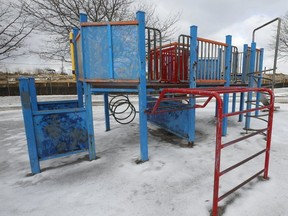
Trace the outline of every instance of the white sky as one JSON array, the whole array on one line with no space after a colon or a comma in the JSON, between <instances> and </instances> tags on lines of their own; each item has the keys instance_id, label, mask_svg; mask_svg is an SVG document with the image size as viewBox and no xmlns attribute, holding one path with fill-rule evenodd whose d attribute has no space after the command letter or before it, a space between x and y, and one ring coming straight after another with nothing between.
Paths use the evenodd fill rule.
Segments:
<instances>
[{"instance_id":1,"label":"white sky","mask_svg":"<svg viewBox=\"0 0 288 216\"><path fill-rule=\"evenodd\" d=\"M288 10L288 4L287 0L274 0L273 2L270 0L241 0L236 1L230 0L220 0L216 1L212 0L193 1L189 0L156 0L145 0L157 5L156 11L164 18L171 13L181 13L180 19L177 25L178 30L178 34L188 34L190 25L197 25L199 36L214 40L225 41L225 35L232 35L232 42L241 50L244 43L250 44L253 29L277 17L284 15ZM270 68L273 66L273 57L274 51L269 51L268 46L273 35L272 29L276 27L276 22L275 24L256 33L256 38L257 46L265 49L265 58L264 66ZM33 56L18 59L7 64L6 67L10 69L13 64L15 68L52 67L57 70L60 70L61 66L61 62L48 62ZM288 63L278 62L278 72L288 73ZM34 46L35 40L30 42L30 46ZM70 66L66 64L66 70L70 70ZM135 0L139 2L144 0Z\"/></svg>"}]
</instances>

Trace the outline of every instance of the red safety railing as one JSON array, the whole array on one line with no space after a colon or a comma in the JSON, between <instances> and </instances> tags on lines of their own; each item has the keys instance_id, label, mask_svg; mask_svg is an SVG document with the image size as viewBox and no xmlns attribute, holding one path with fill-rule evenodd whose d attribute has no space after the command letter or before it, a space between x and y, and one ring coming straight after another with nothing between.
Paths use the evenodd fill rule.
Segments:
<instances>
[{"instance_id":1,"label":"red safety railing","mask_svg":"<svg viewBox=\"0 0 288 216\"><path fill-rule=\"evenodd\" d=\"M189 82L189 75L190 39L190 35L180 35L177 42L158 47L149 48L154 42L149 43L150 39L148 41L148 51L147 55L148 65L148 81L154 81L170 83L178 83ZM226 82L224 78L225 64L225 49L228 45L225 43L198 37L197 40L197 65L196 74L195 74L197 83L201 84L205 83L209 84L210 83L222 85Z\"/></svg>"},{"instance_id":2,"label":"red safety railing","mask_svg":"<svg viewBox=\"0 0 288 216\"><path fill-rule=\"evenodd\" d=\"M216 98L217 108L216 140L215 156L214 175L213 203L212 210L212 216L218 216L218 203L229 195L249 182L258 176L264 173L264 179L268 179L269 158L271 142L272 128L274 105L274 96L271 90L264 88L226 87L215 87L217 88L193 89L165 89L160 93L159 97L154 106L148 113L155 114L163 112L169 112L178 111L182 109L204 108L210 102L212 98ZM268 109L269 113L266 128L257 130L254 132L233 140L226 143L222 143L222 124L223 118L241 114L254 112L256 110L263 110ZM263 132L266 132L266 148L235 164L221 171L220 163L221 161L221 152L222 150L239 142L259 134L263 134ZM246 110L228 113L223 113L223 104L222 95L228 93L244 93L246 92L258 92L265 93L270 96L270 102L268 106L257 107ZM264 168L235 187L220 196L219 195L220 177L249 161L265 153ZM196 102L193 106L188 104L184 104L177 107L173 106L170 107L166 104L163 108L161 105L162 102L174 100L180 101L184 99L197 98L199 97L206 98L206 100L200 104Z\"/></svg>"},{"instance_id":3,"label":"red safety railing","mask_svg":"<svg viewBox=\"0 0 288 216\"><path fill-rule=\"evenodd\" d=\"M189 51L187 46L183 48L183 45L175 42L175 43L168 44L159 48L150 51L149 55L148 68L149 73L148 74L148 81L155 81L171 83L180 83L180 76L183 80L188 81L188 73Z\"/></svg>"}]
</instances>

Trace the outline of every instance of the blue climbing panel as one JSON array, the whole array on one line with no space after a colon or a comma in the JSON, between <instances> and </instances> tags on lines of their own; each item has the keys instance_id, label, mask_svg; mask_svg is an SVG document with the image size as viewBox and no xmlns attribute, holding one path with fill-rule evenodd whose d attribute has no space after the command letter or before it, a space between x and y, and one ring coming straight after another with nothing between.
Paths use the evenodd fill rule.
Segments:
<instances>
[{"instance_id":1,"label":"blue climbing panel","mask_svg":"<svg viewBox=\"0 0 288 216\"><path fill-rule=\"evenodd\" d=\"M90 160L95 158L94 146L90 145L88 133L87 115L86 110L84 107L79 106L79 101L74 100L60 101L38 102L37 101L34 78L19 78L19 85L22 107L24 121L31 168L32 173L40 173L40 161L73 154L85 151L89 151Z\"/></svg>"},{"instance_id":2,"label":"blue climbing panel","mask_svg":"<svg viewBox=\"0 0 288 216\"><path fill-rule=\"evenodd\" d=\"M138 25L101 25L99 26L82 26L80 37L77 38L77 53L78 59L79 75L81 78L92 79L101 79L132 80L139 79L140 61L138 43ZM86 74L82 74L84 70Z\"/></svg>"}]
</instances>

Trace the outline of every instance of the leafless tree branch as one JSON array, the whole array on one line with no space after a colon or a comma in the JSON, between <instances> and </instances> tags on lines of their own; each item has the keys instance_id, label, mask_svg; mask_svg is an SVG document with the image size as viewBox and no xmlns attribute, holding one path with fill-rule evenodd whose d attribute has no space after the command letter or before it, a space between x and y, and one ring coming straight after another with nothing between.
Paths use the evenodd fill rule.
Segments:
<instances>
[{"instance_id":1,"label":"leafless tree branch","mask_svg":"<svg viewBox=\"0 0 288 216\"><path fill-rule=\"evenodd\" d=\"M151 4L141 3L137 6L133 6L134 0L91 0L87 1L79 0L19 0L26 15L33 17L38 26L37 30L48 34L51 37L46 39L47 46L38 51L39 56L55 59L69 61L70 57L69 52L69 43L68 39L69 31L73 28L77 28L79 25L79 18L80 12L85 12L87 15L89 20L94 22L109 21L120 21L124 20L135 19L135 13L137 9L144 10L147 14L147 24L153 27L159 28L163 32L165 37L170 37L175 31L175 24L179 19L179 14L171 14L168 18L163 21L160 18L158 14L156 14L155 6Z\"/></svg>"},{"instance_id":2,"label":"leafless tree branch","mask_svg":"<svg viewBox=\"0 0 288 216\"><path fill-rule=\"evenodd\" d=\"M25 39L32 33L36 26L30 22L29 17L23 14L23 7L12 3L7 3L2 0L0 2L0 18L1 22L0 27L0 61L13 57L19 56L24 54L24 52L19 53L19 49L24 46Z\"/></svg>"},{"instance_id":3,"label":"leafless tree branch","mask_svg":"<svg viewBox=\"0 0 288 216\"><path fill-rule=\"evenodd\" d=\"M288 62L288 12L286 12L286 14L282 17L281 18L281 24L280 35L278 51L278 59L282 61ZM276 34L272 39L269 46L272 50L275 49Z\"/></svg>"}]
</instances>

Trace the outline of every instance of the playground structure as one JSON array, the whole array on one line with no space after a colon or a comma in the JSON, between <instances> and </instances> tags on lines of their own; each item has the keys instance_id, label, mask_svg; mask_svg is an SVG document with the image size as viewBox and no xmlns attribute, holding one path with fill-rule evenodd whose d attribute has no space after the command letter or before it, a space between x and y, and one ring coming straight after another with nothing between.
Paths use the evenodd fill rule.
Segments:
<instances>
[{"instance_id":1,"label":"playground structure","mask_svg":"<svg viewBox=\"0 0 288 216\"><path fill-rule=\"evenodd\" d=\"M196 26L191 26L189 35L180 35L177 42L165 45L161 41L161 32L153 28L145 27L145 14L137 11L136 20L132 21L99 23L88 22L85 14L80 15L80 29L74 29L71 38L71 49L73 69L76 75L78 100L72 101L37 102L34 79L30 78L20 78L20 91L32 174L41 172L39 161L81 152L88 151L90 160L96 159L91 94L103 94L106 125L106 130L110 131L109 93L137 93L139 102L140 160L144 162L148 160L148 129L147 125L148 121L186 139L191 146L195 140L196 108L205 108L213 98L216 100L215 115L217 119L216 132L213 205L212 210L213 216L218 215L218 202L256 177L264 173L264 179L268 179L269 154L270 150L274 104L273 91L261 87L263 60L263 49L256 49L256 44L253 40L250 46L244 45L243 52L238 52L238 48L232 45L232 36L226 36L225 42L220 42L198 37ZM220 170L221 150L258 134L262 134L266 136L264 149L259 152L224 170ZM226 173L262 154L265 154L264 168L260 171L223 195L219 196L220 177ZM245 130L252 132L223 144L221 138L227 135L228 121L228 116L239 115L239 122L243 121L245 113ZM251 119L262 120L267 124L264 128L258 129L251 128ZM265 94L270 104L261 105L259 100ZM258 111L268 109L265 119ZM240 98L240 105L236 106L237 98ZM232 101L228 95L232 93Z\"/></svg>"}]
</instances>

